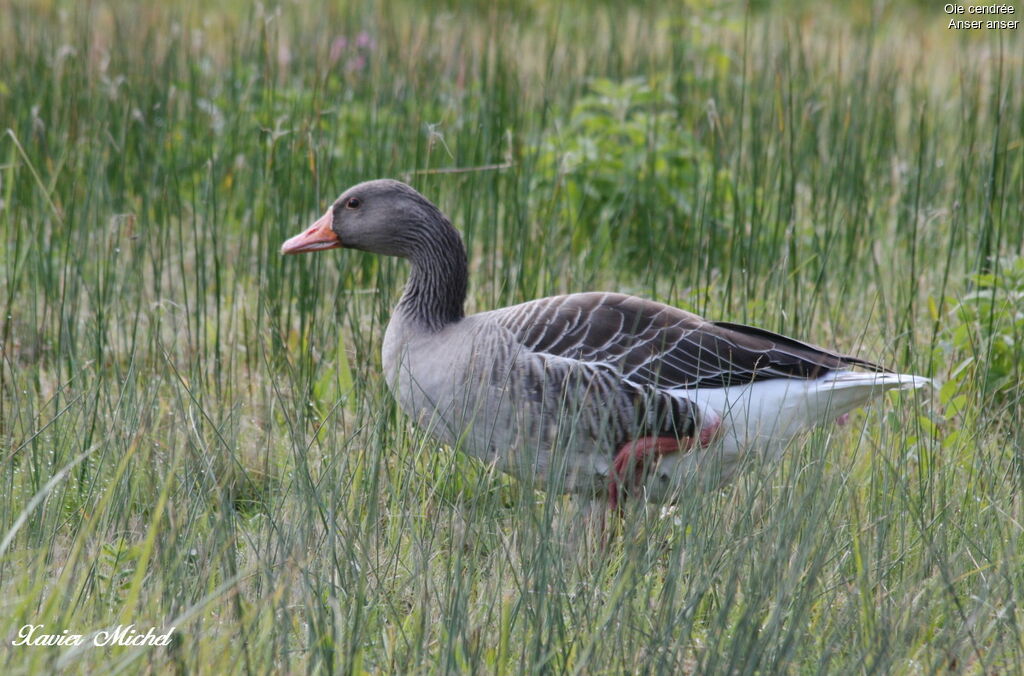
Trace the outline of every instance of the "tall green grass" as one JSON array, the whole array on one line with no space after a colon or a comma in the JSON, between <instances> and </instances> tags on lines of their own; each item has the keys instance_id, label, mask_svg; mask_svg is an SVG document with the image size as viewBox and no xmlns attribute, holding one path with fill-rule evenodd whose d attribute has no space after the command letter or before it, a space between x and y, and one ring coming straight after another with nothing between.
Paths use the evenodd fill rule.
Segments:
<instances>
[{"instance_id":1,"label":"tall green grass","mask_svg":"<svg viewBox=\"0 0 1024 676\"><path fill-rule=\"evenodd\" d=\"M865 14L794 4L777 13L709 5L437 1L299 6L28 2L0 4L0 305L0 546L1 668L6 674L54 671L389 672L1013 672L1024 662L1022 454L1019 291L1005 273L1024 252L1024 51L1017 31L967 37L946 32L939 11L894 3ZM834 346L946 383L932 395L892 397L857 416L850 427L815 433L777 465L753 465L731 488L683 495L672 509L634 505L619 538L602 550L582 526L588 505L536 492L432 442L399 414L380 377L379 341L406 274L402 263L347 251L284 260L277 249L352 182L380 176L403 177L439 204L462 231L472 256L471 311L566 291L620 289ZM177 629L168 649L12 646L23 624L84 634L127 623ZM575 171L564 155L590 145L605 149ZM658 162L675 150L694 158L666 167ZM979 287L993 302L974 303Z\"/></svg>"}]
</instances>

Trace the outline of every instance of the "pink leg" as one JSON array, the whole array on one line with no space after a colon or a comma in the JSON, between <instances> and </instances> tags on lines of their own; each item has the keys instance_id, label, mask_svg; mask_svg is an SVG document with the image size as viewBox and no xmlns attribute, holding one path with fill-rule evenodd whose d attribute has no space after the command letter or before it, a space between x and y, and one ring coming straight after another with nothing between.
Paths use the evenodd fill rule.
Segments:
<instances>
[{"instance_id":1,"label":"pink leg","mask_svg":"<svg viewBox=\"0 0 1024 676\"><path fill-rule=\"evenodd\" d=\"M708 418L700 431L699 435L701 447L707 447L717 440L722 429L722 418L712 411L707 411Z\"/></svg>"},{"instance_id":2,"label":"pink leg","mask_svg":"<svg viewBox=\"0 0 1024 676\"><path fill-rule=\"evenodd\" d=\"M643 437L624 444L615 455L609 476L608 498L610 510L621 514L622 510L620 493L624 487L637 488L642 485L646 474L650 467L659 457L673 453L690 449L693 445L694 439L687 437L677 439L673 437ZM716 416L705 423L698 435L700 447L709 447L718 437L721 427L721 418Z\"/></svg>"},{"instance_id":3,"label":"pink leg","mask_svg":"<svg viewBox=\"0 0 1024 676\"><path fill-rule=\"evenodd\" d=\"M609 477L609 506L611 510L621 513L621 504L620 491L627 486L635 488L642 484L645 475L650 466L658 457L670 454L690 447L693 440L689 438L677 439L673 437L643 437L634 441L628 442L621 447L614 458Z\"/></svg>"}]
</instances>

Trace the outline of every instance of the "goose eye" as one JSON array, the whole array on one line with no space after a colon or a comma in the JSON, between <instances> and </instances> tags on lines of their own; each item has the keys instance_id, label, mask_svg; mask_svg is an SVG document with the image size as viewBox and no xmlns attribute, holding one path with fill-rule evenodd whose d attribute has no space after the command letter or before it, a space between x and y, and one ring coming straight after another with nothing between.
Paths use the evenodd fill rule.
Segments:
<instances>
[{"instance_id":1,"label":"goose eye","mask_svg":"<svg viewBox=\"0 0 1024 676\"><path fill-rule=\"evenodd\" d=\"M361 201L355 197L351 197L346 203L346 208L351 209L358 209L361 205Z\"/></svg>"}]
</instances>

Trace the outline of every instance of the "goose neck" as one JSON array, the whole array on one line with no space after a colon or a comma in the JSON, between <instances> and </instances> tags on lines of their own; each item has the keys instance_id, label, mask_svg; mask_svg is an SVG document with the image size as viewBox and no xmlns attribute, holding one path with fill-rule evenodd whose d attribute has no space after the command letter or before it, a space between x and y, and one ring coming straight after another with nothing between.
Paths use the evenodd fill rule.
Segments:
<instances>
[{"instance_id":1,"label":"goose neck","mask_svg":"<svg viewBox=\"0 0 1024 676\"><path fill-rule=\"evenodd\" d=\"M397 308L428 330L436 331L463 318L468 276L466 252L460 237L449 225L440 236L435 235L420 242L410 257L411 274Z\"/></svg>"}]
</instances>

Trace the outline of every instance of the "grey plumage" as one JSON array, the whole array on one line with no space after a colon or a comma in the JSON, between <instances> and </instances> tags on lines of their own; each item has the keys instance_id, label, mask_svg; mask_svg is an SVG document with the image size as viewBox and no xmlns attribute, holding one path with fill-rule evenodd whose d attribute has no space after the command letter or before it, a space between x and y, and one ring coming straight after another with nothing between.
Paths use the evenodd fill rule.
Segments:
<instances>
[{"instance_id":1,"label":"grey plumage","mask_svg":"<svg viewBox=\"0 0 1024 676\"><path fill-rule=\"evenodd\" d=\"M460 236L440 210L411 187L396 181L378 179L349 188L310 230L286 242L281 251L291 253L341 246L408 258L413 269L382 342L385 378L404 411L442 441L549 489L596 493L605 490L615 452L626 442L644 436L700 437L703 430L724 420L728 432L716 448L664 460L647 490L652 497L668 497L672 484L712 455L726 463L725 479L739 456L752 448L774 454L801 430L847 411L886 389L922 386L927 379L890 373L874 363L826 350L757 328L709 320L663 304L615 293L582 293L547 298L465 317L463 309L467 285L466 255ZM861 367L875 373L853 373L851 367Z\"/></svg>"}]
</instances>

